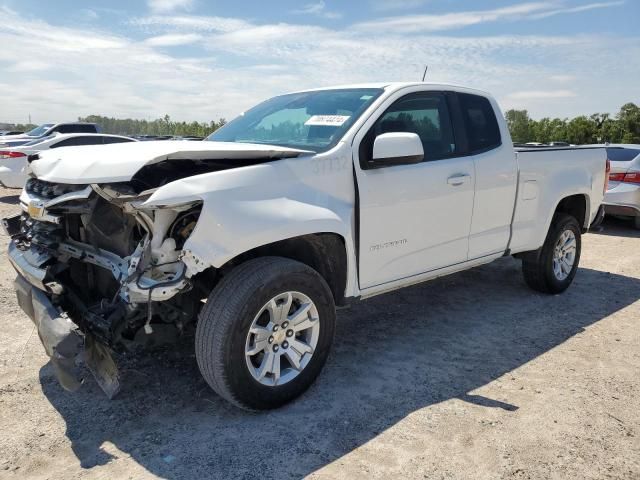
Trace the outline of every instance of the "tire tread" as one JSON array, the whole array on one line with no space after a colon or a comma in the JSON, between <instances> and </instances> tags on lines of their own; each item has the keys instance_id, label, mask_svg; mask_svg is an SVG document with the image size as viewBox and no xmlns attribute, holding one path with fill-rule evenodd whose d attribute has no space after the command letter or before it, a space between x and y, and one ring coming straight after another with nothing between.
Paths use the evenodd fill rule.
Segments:
<instances>
[{"instance_id":1,"label":"tire tread","mask_svg":"<svg viewBox=\"0 0 640 480\"><path fill-rule=\"evenodd\" d=\"M542 293L560 293L549 281L547 275L546 266L546 259L550 252L554 247L555 239L568 223L575 223L579 227L577 220L572 216L565 213L559 212L554 215L544 243L540 250L535 252L530 252L523 257L522 266L522 270L525 281L529 287ZM579 253L576 262L579 262Z\"/></svg>"},{"instance_id":2,"label":"tire tread","mask_svg":"<svg viewBox=\"0 0 640 480\"><path fill-rule=\"evenodd\" d=\"M262 257L247 261L234 268L228 275L224 276L218 285L214 288L200 313L196 333L196 359L202 375L211 388L223 398L242 409L255 411L256 409L237 396L231 387L225 366L225 344L229 339L236 322L237 317L245 302L253 293L267 285L271 279L285 270L312 271L324 284L325 288L329 288L320 275L309 267L299 262L281 257Z\"/></svg>"}]
</instances>

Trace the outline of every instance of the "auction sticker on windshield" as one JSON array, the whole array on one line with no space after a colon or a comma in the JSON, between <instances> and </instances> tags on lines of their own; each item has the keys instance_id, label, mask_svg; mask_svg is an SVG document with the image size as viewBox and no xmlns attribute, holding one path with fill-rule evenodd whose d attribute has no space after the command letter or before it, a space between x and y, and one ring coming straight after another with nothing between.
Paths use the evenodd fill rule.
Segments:
<instances>
[{"instance_id":1,"label":"auction sticker on windshield","mask_svg":"<svg viewBox=\"0 0 640 480\"><path fill-rule=\"evenodd\" d=\"M306 121L304 125L309 126L342 126L351 116L337 115L313 115Z\"/></svg>"}]
</instances>

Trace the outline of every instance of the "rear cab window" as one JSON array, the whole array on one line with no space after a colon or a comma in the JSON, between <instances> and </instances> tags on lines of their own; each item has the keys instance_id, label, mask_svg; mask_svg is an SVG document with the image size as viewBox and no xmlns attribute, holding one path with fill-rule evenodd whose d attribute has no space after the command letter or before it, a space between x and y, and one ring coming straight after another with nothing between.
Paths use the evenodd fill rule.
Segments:
<instances>
[{"instance_id":1,"label":"rear cab window","mask_svg":"<svg viewBox=\"0 0 640 480\"><path fill-rule=\"evenodd\" d=\"M499 126L494 110L489 100L485 97L477 95L462 93L458 93L459 101L468 141L468 146L469 154L478 154L498 147L502 144Z\"/></svg>"}]
</instances>

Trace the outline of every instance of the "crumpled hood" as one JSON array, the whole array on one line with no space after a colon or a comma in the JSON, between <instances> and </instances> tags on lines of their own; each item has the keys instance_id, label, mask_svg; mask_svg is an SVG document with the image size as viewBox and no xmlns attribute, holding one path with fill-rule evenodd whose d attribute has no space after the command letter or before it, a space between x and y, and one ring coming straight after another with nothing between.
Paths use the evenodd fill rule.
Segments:
<instances>
[{"instance_id":1,"label":"crumpled hood","mask_svg":"<svg viewBox=\"0 0 640 480\"><path fill-rule=\"evenodd\" d=\"M252 159L289 158L313 152L269 145L242 143L202 141L198 142L188 141L148 141L92 146L66 147L44 151L39 154L40 158L30 164L31 171L39 179L50 182L73 184L106 183L129 181L143 166L167 160L181 160Z\"/></svg>"}]
</instances>

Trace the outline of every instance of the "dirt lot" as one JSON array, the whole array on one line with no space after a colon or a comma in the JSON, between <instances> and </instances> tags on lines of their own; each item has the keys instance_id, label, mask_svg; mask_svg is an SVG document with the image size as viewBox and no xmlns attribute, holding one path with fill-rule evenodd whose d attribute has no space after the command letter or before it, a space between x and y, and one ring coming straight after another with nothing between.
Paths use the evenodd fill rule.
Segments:
<instances>
[{"instance_id":1,"label":"dirt lot","mask_svg":"<svg viewBox=\"0 0 640 480\"><path fill-rule=\"evenodd\" d=\"M621 221L606 221L604 233L585 235L581 268L572 287L562 296L542 296L525 288L518 261L510 259L377 298L340 312L335 348L320 379L300 400L278 411L253 415L233 408L210 391L198 372L189 337L174 351L160 351L126 361L124 391L110 402L91 380L76 394L65 393L57 384L30 320L18 309L12 289L13 272L4 255L0 259L0 478L302 478L546 478L640 478L640 234ZM0 190L0 215L17 211L16 191ZM1 236L2 250L8 238Z\"/></svg>"}]
</instances>

